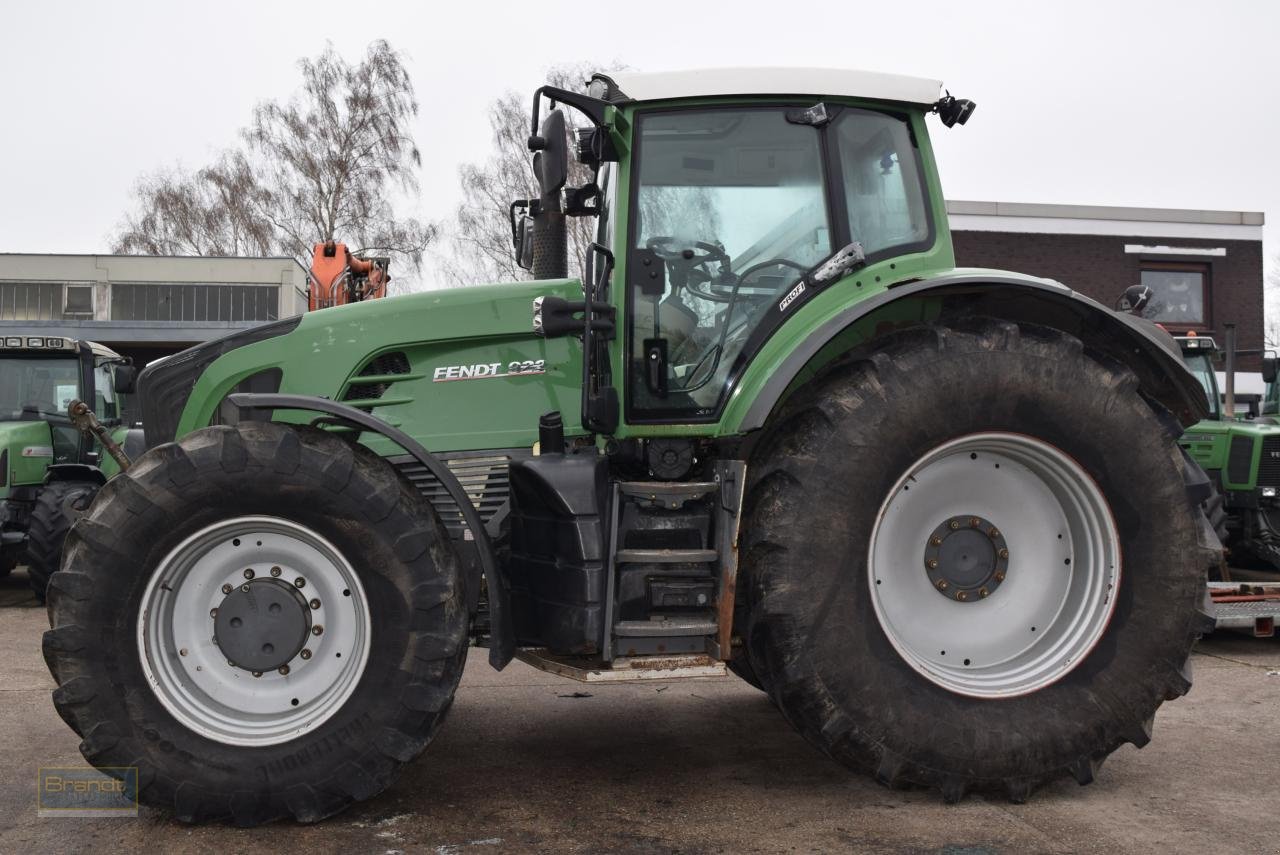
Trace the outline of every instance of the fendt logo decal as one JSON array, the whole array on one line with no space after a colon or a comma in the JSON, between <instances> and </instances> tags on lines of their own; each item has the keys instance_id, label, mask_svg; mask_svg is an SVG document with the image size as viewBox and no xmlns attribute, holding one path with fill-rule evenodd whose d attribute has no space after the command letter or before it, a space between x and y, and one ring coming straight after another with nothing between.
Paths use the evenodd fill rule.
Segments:
<instances>
[{"instance_id":1,"label":"fendt logo decal","mask_svg":"<svg viewBox=\"0 0 1280 855\"><path fill-rule=\"evenodd\" d=\"M437 366L433 373L433 382L444 382L545 374L545 360L515 360L507 363L486 363L463 365Z\"/></svg>"}]
</instances>

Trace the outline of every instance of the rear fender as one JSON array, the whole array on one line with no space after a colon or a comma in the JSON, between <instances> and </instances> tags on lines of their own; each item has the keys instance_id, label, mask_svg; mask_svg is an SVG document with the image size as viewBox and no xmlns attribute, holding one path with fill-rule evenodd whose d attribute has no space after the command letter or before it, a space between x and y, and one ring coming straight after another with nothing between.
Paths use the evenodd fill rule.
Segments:
<instances>
[{"instance_id":1,"label":"rear fender","mask_svg":"<svg viewBox=\"0 0 1280 855\"><path fill-rule=\"evenodd\" d=\"M1184 366L1175 340L1151 321L1116 312L1056 281L998 271L974 270L903 282L833 313L774 366L738 420L737 433L762 428L770 416L794 389L840 354L901 326L904 318L916 323L953 311L1051 327L1081 339L1087 348L1123 363L1136 372L1143 396L1159 405L1179 423L1176 432L1209 415L1206 397L1197 380Z\"/></svg>"}]
</instances>

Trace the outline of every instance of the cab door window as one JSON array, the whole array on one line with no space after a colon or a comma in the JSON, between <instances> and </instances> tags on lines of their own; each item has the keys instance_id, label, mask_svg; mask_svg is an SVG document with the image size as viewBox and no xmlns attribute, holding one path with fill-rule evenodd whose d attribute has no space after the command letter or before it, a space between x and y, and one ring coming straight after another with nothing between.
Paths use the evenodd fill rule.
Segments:
<instances>
[{"instance_id":1,"label":"cab door window","mask_svg":"<svg viewBox=\"0 0 1280 855\"><path fill-rule=\"evenodd\" d=\"M812 126L787 122L785 107L741 107L638 116L636 190L629 267L629 409L641 418L673 419L706 416L718 410L736 362L754 328L802 274L833 251L825 189L820 131ZM662 267L662 287L641 286L644 263Z\"/></svg>"}]
</instances>

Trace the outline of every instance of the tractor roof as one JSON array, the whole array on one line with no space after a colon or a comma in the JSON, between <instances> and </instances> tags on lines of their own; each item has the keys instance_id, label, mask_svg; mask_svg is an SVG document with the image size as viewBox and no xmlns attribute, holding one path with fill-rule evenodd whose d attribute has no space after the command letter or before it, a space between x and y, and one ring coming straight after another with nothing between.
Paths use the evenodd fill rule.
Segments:
<instances>
[{"instance_id":1,"label":"tractor roof","mask_svg":"<svg viewBox=\"0 0 1280 855\"><path fill-rule=\"evenodd\" d=\"M618 72L604 75L617 86L610 100L629 101L649 101L709 96L744 95L782 95L845 96L932 106L940 97L941 81L876 72L833 68L757 67L737 67L649 73Z\"/></svg>"}]
</instances>

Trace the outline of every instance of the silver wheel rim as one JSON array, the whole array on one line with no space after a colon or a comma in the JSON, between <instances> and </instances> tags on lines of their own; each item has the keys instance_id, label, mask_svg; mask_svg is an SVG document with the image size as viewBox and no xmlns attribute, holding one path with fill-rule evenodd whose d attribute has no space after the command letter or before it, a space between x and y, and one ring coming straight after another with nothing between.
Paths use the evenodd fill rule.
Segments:
<instances>
[{"instance_id":1,"label":"silver wheel rim","mask_svg":"<svg viewBox=\"0 0 1280 855\"><path fill-rule=\"evenodd\" d=\"M923 456L900 479L881 506L870 541L868 578L875 613L890 643L914 670L948 691L975 697L1009 697L1037 691L1065 676L1085 658L1104 632L1113 610L1121 565L1119 535L1101 488L1076 461L1056 447L1030 436L1008 433L980 433L951 440ZM993 555L1007 549L1005 560L993 557L991 584L974 583L965 601L956 600L958 584L947 585L936 557L953 521L961 530L972 521L975 531L990 531Z\"/></svg>"},{"instance_id":2,"label":"silver wheel rim","mask_svg":"<svg viewBox=\"0 0 1280 855\"><path fill-rule=\"evenodd\" d=\"M187 537L159 563L145 590L137 624L137 643L144 673L157 698L180 723L203 736L228 745L261 746L287 742L321 725L342 708L357 686L367 664L371 621L364 590L350 563L328 540L310 529L288 520L264 516L245 516L214 523ZM277 580L294 585L305 600L307 621L304 648L281 669L257 672L230 662L215 638L216 609L226 601L227 591L247 584L246 579Z\"/></svg>"}]
</instances>

